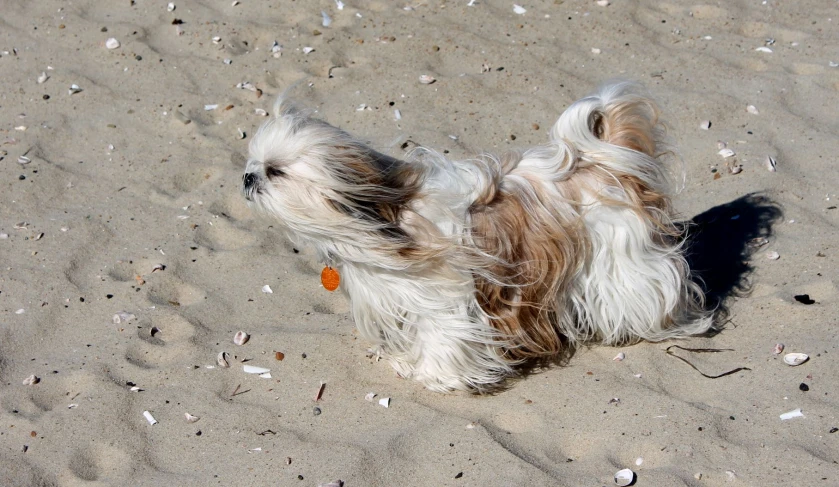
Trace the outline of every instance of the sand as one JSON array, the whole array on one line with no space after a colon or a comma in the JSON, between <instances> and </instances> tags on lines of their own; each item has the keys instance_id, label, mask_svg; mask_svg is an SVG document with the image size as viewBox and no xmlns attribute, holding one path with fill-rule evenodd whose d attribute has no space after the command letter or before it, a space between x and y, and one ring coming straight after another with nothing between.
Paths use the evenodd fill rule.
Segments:
<instances>
[{"instance_id":1,"label":"sand","mask_svg":"<svg viewBox=\"0 0 839 487\"><path fill-rule=\"evenodd\" d=\"M490 0L418 2L348 1L342 11L331 1L177 0L171 13L164 0L103 1L4 0L0 12L0 234L0 362L0 484L12 486L163 485L318 485L342 479L347 486L435 485L612 485L615 471L631 467L640 486L839 485L839 402L837 398L837 228L839 67L836 3L820 0L715 2L614 0L608 7L582 0L522 2L525 14L515 14L512 2ZM320 287L320 263L305 249L294 249L280 237L273 222L253 215L238 192L247 144L277 94L286 89L318 115L397 157L419 144L459 158L539 144L564 107L614 76L642 81L660 101L686 166L686 185L674 202L693 230L692 262L727 316L725 331L713 337L678 341L683 347L731 349L711 355L674 350L710 376L745 366L750 368L713 380L664 352L671 342L579 349L567 365L529 375L495 396L433 394L367 355L368 344L356 336L345 297ZM772 351L777 342L811 360L792 368ZM244 373L242 362L271 369L271 380ZM732 160L718 156L718 140L737 152ZM243 347L231 341L239 329L252 335ZM782 421L778 415L798 408L805 417ZM215 365L220 351L230 354L231 368ZM113 323L114 313L133 313L134 319ZM767 155L777 162L777 173L765 169ZM437 78L432 85L417 81L424 74ZM321 10L333 20L323 27ZM813 304L794 300L805 293ZM38 384L22 384L33 373Z\"/></svg>"}]
</instances>

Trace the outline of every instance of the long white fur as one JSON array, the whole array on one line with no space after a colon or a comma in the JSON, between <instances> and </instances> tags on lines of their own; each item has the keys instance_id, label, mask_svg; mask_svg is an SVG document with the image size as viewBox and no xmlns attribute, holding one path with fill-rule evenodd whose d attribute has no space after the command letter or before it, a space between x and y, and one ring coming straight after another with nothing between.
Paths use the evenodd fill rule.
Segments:
<instances>
[{"instance_id":1,"label":"long white fur","mask_svg":"<svg viewBox=\"0 0 839 487\"><path fill-rule=\"evenodd\" d=\"M349 135L290 107L281 99L275 107L275 116L260 128L252 140L246 173L258 174L260 180L247 193L250 203L280 220L295 243L312 245L322 260L341 271L342 287L351 299L353 316L362 336L379 347L400 375L417 379L432 391L487 390L515 373L515 362L505 359L503 351L511 342L494 328L476 298L474 274L495 257L472 250L470 210L475 199L494 184L508 191L539 192L555 196L529 211L547 211L558 218L583 221L589 250L576 270L564 295L557 296L559 329L572 342L626 343L640 339L660 340L705 332L711 324L708 314L695 311L702 298L700 289L691 281L678 244L656 244L654 225L626 206L601 204L604 196L618 203L627 199L620 184L606 184L610 170L634 175L652 188L667 193L671 181L658 160L638 152L604 142L591 132L592 115L626 99L645 100L633 84L615 83L567 108L551 130L549 144L526 151L513 169L505 174L499 161L489 157L453 162L429 150L408 162L422 169L422 190L402 214L402 226L414 240L433 249L425 259L407 260L378 236L379 224L336 212L327 201L338 198L353 184L337 177L329 147L362 146ZM570 201L561 189L583 167L593 168L606 176L580 182L584 201ZM280 162L288 176L281 183L271 184L264 175L267 164ZM638 117L652 117L640 103ZM668 325L666 318L671 317L677 326ZM365 188L375 197L377 188Z\"/></svg>"}]
</instances>

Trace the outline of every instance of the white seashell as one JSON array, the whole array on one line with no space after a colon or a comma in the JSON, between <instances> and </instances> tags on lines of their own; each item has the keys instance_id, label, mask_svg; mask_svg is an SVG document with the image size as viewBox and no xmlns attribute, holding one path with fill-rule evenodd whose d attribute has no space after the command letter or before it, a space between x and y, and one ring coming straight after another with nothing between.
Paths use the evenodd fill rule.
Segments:
<instances>
[{"instance_id":1,"label":"white seashell","mask_svg":"<svg viewBox=\"0 0 839 487\"><path fill-rule=\"evenodd\" d=\"M341 0L335 0L336 6L338 10L343 10L345 5L344 4Z\"/></svg>"},{"instance_id":2,"label":"white seashell","mask_svg":"<svg viewBox=\"0 0 839 487\"><path fill-rule=\"evenodd\" d=\"M737 166L733 166L729 168L729 172L732 174L740 174L738 173L742 172L742 166L738 165Z\"/></svg>"},{"instance_id":3,"label":"white seashell","mask_svg":"<svg viewBox=\"0 0 839 487\"><path fill-rule=\"evenodd\" d=\"M270 286L266 284L262 288L262 292L268 294L272 294L273 292Z\"/></svg>"},{"instance_id":4,"label":"white seashell","mask_svg":"<svg viewBox=\"0 0 839 487\"><path fill-rule=\"evenodd\" d=\"M635 474L632 470L628 469L622 469L614 474L614 479L615 483L619 486L628 486L633 482L635 478Z\"/></svg>"},{"instance_id":5,"label":"white seashell","mask_svg":"<svg viewBox=\"0 0 839 487\"><path fill-rule=\"evenodd\" d=\"M718 139L717 144L718 149L723 149L727 147L727 142L720 140L719 141Z\"/></svg>"},{"instance_id":6,"label":"white seashell","mask_svg":"<svg viewBox=\"0 0 839 487\"><path fill-rule=\"evenodd\" d=\"M113 38L110 38L105 41L105 47L108 49L116 49L120 47L120 43L117 39Z\"/></svg>"},{"instance_id":7,"label":"white seashell","mask_svg":"<svg viewBox=\"0 0 839 487\"><path fill-rule=\"evenodd\" d=\"M399 109L395 109L394 112L395 121L396 120L401 120L402 117L401 112Z\"/></svg>"},{"instance_id":8,"label":"white seashell","mask_svg":"<svg viewBox=\"0 0 839 487\"><path fill-rule=\"evenodd\" d=\"M265 110L260 108L256 108L255 110L255 114L259 116L267 117L268 116L268 112Z\"/></svg>"},{"instance_id":9,"label":"white seashell","mask_svg":"<svg viewBox=\"0 0 839 487\"><path fill-rule=\"evenodd\" d=\"M243 345L248 342L248 341L250 337L246 332L242 331L238 331L235 335L233 339L233 342L237 345Z\"/></svg>"},{"instance_id":10,"label":"white seashell","mask_svg":"<svg viewBox=\"0 0 839 487\"><path fill-rule=\"evenodd\" d=\"M768 171L772 172L776 172L776 161L774 157L768 155L765 160L765 164Z\"/></svg>"},{"instance_id":11,"label":"white seashell","mask_svg":"<svg viewBox=\"0 0 839 487\"><path fill-rule=\"evenodd\" d=\"M231 367L230 366L230 364L228 360L229 354L223 351L218 353L217 359L217 363L220 367L225 368Z\"/></svg>"},{"instance_id":12,"label":"white seashell","mask_svg":"<svg viewBox=\"0 0 839 487\"><path fill-rule=\"evenodd\" d=\"M768 53L772 53L773 52L770 48L763 46L756 48L755 51L760 52Z\"/></svg>"},{"instance_id":13,"label":"white seashell","mask_svg":"<svg viewBox=\"0 0 839 487\"><path fill-rule=\"evenodd\" d=\"M387 397L379 400L379 404L384 407L387 408L389 408L390 400L390 399L391 398Z\"/></svg>"},{"instance_id":14,"label":"white seashell","mask_svg":"<svg viewBox=\"0 0 839 487\"><path fill-rule=\"evenodd\" d=\"M237 132L239 140L240 139L244 139L246 138L246 134L241 128L237 128Z\"/></svg>"},{"instance_id":15,"label":"white seashell","mask_svg":"<svg viewBox=\"0 0 839 487\"><path fill-rule=\"evenodd\" d=\"M270 369L249 365L244 365L242 370L246 373L253 374L264 374L270 372Z\"/></svg>"},{"instance_id":16,"label":"white seashell","mask_svg":"<svg viewBox=\"0 0 839 487\"><path fill-rule=\"evenodd\" d=\"M272 377L270 373L271 372L265 372L267 373L259 374L259 376L260 378L269 379L273 378Z\"/></svg>"},{"instance_id":17,"label":"white seashell","mask_svg":"<svg viewBox=\"0 0 839 487\"><path fill-rule=\"evenodd\" d=\"M71 84L71 85L68 91L70 95L78 93L82 91L84 91L76 84Z\"/></svg>"},{"instance_id":18,"label":"white seashell","mask_svg":"<svg viewBox=\"0 0 839 487\"><path fill-rule=\"evenodd\" d=\"M255 92L257 91L257 88L251 82L247 81L236 84L238 85L235 86L240 89L243 89Z\"/></svg>"},{"instance_id":19,"label":"white seashell","mask_svg":"<svg viewBox=\"0 0 839 487\"><path fill-rule=\"evenodd\" d=\"M797 409L781 414L780 417L781 420L787 420L792 419L798 417L804 417L804 416L800 408L797 408Z\"/></svg>"},{"instance_id":20,"label":"white seashell","mask_svg":"<svg viewBox=\"0 0 839 487\"><path fill-rule=\"evenodd\" d=\"M31 159L28 157L23 155L18 157L17 162L20 164L27 164L31 162Z\"/></svg>"},{"instance_id":21,"label":"white seashell","mask_svg":"<svg viewBox=\"0 0 839 487\"><path fill-rule=\"evenodd\" d=\"M809 360L809 355L802 353L787 353L783 359L785 363L791 366L797 366L804 363Z\"/></svg>"},{"instance_id":22,"label":"white seashell","mask_svg":"<svg viewBox=\"0 0 839 487\"><path fill-rule=\"evenodd\" d=\"M32 385L36 384L40 382L40 378L36 376L33 374L28 377L22 381L23 386L24 385Z\"/></svg>"},{"instance_id":23,"label":"white seashell","mask_svg":"<svg viewBox=\"0 0 839 487\"><path fill-rule=\"evenodd\" d=\"M25 131L27 130L27 126L23 125L19 125L21 126L16 126L13 128L17 131Z\"/></svg>"},{"instance_id":24,"label":"white seashell","mask_svg":"<svg viewBox=\"0 0 839 487\"><path fill-rule=\"evenodd\" d=\"M642 465L643 461L644 461L643 458L639 457L640 458L637 458L635 462L636 466L638 466Z\"/></svg>"},{"instance_id":25,"label":"white seashell","mask_svg":"<svg viewBox=\"0 0 839 487\"><path fill-rule=\"evenodd\" d=\"M728 158L733 157L735 156L735 152L731 149L727 148L723 148L717 153L724 158Z\"/></svg>"},{"instance_id":26,"label":"white seashell","mask_svg":"<svg viewBox=\"0 0 839 487\"><path fill-rule=\"evenodd\" d=\"M143 411L143 415L149 423L151 425L157 424L158 422L152 415L149 411Z\"/></svg>"},{"instance_id":27,"label":"white seashell","mask_svg":"<svg viewBox=\"0 0 839 487\"><path fill-rule=\"evenodd\" d=\"M331 25L332 21L331 17L324 11L321 12L322 18L322 23L323 27L328 27Z\"/></svg>"},{"instance_id":28,"label":"white seashell","mask_svg":"<svg viewBox=\"0 0 839 487\"><path fill-rule=\"evenodd\" d=\"M26 229L29 225L29 223L24 221L22 222L16 223L13 228L20 230Z\"/></svg>"},{"instance_id":29,"label":"white seashell","mask_svg":"<svg viewBox=\"0 0 839 487\"><path fill-rule=\"evenodd\" d=\"M765 254L767 259L770 260L777 260L780 258L780 254L776 251L770 251Z\"/></svg>"},{"instance_id":30,"label":"white seashell","mask_svg":"<svg viewBox=\"0 0 839 487\"><path fill-rule=\"evenodd\" d=\"M597 0L596 4L599 6L604 7L606 7L610 5L610 4L609 0Z\"/></svg>"},{"instance_id":31,"label":"white seashell","mask_svg":"<svg viewBox=\"0 0 839 487\"><path fill-rule=\"evenodd\" d=\"M132 320L136 318L135 315L126 311L121 311L113 315L112 320L113 324L118 324Z\"/></svg>"},{"instance_id":32,"label":"white seashell","mask_svg":"<svg viewBox=\"0 0 839 487\"><path fill-rule=\"evenodd\" d=\"M757 108L753 105L748 105L746 108L747 112L755 115L759 114L759 112Z\"/></svg>"},{"instance_id":33,"label":"white seashell","mask_svg":"<svg viewBox=\"0 0 839 487\"><path fill-rule=\"evenodd\" d=\"M204 106L204 110L206 111L210 111L214 110L218 108L218 104L205 104Z\"/></svg>"},{"instance_id":34,"label":"white seashell","mask_svg":"<svg viewBox=\"0 0 839 487\"><path fill-rule=\"evenodd\" d=\"M162 264L158 263L153 266L151 270L152 273L159 271L165 270L166 266Z\"/></svg>"},{"instance_id":35,"label":"white seashell","mask_svg":"<svg viewBox=\"0 0 839 487\"><path fill-rule=\"evenodd\" d=\"M238 0L234 0L232 3L233 8L234 7L238 5L239 5L240 2Z\"/></svg>"},{"instance_id":36,"label":"white seashell","mask_svg":"<svg viewBox=\"0 0 839 487\"><path fill-rule=\"evenodd\" d=\"M305 47L302 50L304 54L308 54L316 50L312 47L307 47L309 46Z\"/></svg>"},{"instance_id":37,"label":"white seashell","mask_svg":"<svg viewBox=\"0 0 839 487\"><path fill-rule=\"evenodd\" d=\"M703 120L700 124L700 129L705 130L709 130L709 129L711 125L711 121L709 120Z\"/></svg>"},{"instance_id":38,"label":"white seashell","mask_svg":"<svg viewBox=\"0 0 839 487\"><path fill-rule=\"evenodd\" d=\"M174 3L173 2L169 2L167 6L167 11L170 12L174 11L176 7Z\"/></svg>"},{"instance_id":39,"label":"white seashell","mask_svg":"<svg viewBox=\"0 0 839 487\"><path fill-rule=\"evenodd\" d=\"M782 343L778 343L774 346L773 350L773 354L777 355L783 352L785 345Z\"/></svg>"},{"instance_id":40,"label":"white seashell","mask_svg":"<svg viewBox=\"0 0 839 487\"><path fill-rule=\"evenodd\" d=\"M591 52L594 54L599 54L601 53L601 49L597 48L591 48Z\"/></svg>"},{"instance_id":41,"label":"white seashell","mask_svg":"<svg viewBox=\"0 0 839 487\"><path fill-rule=\"evenodd\" d=\"M623 361L625 358L626 357L624 352L620 352L611 360L616 361Z\"/></svg>"},{"instance_id":42,"label":"white seashell","mask_svg":"<svg viewBox=\"0 0 839 487\"><path fill-rule=\"evenodd\" d=\"M7 233L0 233L0 239L8 239L8 237L9 237Z\"/></svg>"},{"instance_id":43,"label":"white seashell","mask_svg":"<svg viewBox=\"0 0 839 487\"><path fill-rule=\"evenodd\" d=\"M129 390L129 391L134 392L141 392L145 390L137 386L132 386Z\"/></svg>"},{"instance_id":44,"label":"white seashell","mask_svg":"<svg viewBox=\"0 0 839 487\"><path fill-rule=\"evenodd\" d=\"M831 61L828 63L829 67L839 67L839 63Z\"/></svg>"},{"instance_id":45,"label":"white seashell","mask_svg":"<svg viewBox=\"0 0 839 487\"><path fill-rule=\"evenodd\" d=\"M232 60L232 59L227 58L223 60L223 63L226 65L231 65L233 61Z\"/></svg>"},{"instance_id":46,"label":"white seashell","mask_svg":"<svg viewBox=\"0 0 839 487\"><path fill-rule=\"evenodd\" d=\"M212 36L212 41L214 44L218 44L221 42L222 38L219 36L214 36L213 38Z\"/></svg>"},{"instance_id":47,"label":"white seashell","mask_svg":"<svg viewBox=\"0 0 839 487\"><path fill-rule=\"evenodd\" d=\"M424 74L419 76L419 82L422 84L432 84L437 80L433 76Z\"/></svg>"},{"instance_id":48,"label":"white seashell","mask_svg":"<svg viewBox=\"0 0 839 487\"><path fill-rule=\"evenodd\" d=\"M38 84L42 84L48 80L49 78L49 76L44 72L43 72L38 76L37 81Z\"/></svg>"},{"instance_id":49,"label":"white seashell","mask_svg":"<svg viewBox=\"0 0 839 487\"><path fill-rule=\"evenodd\" d=\"M185 418L188 423L193 423L197 422L200 418L191 414L187 412L186 414L185 412Z\"/></svg>"},{"instance_id":50,"label":"white seashell","mask_svg":"<svg viewBox=\"0 0 839 487\"><path fill-rule=\"evenodd\" d=\"M78 404L72 403L67 406L69 410L70 409L73 409L78 407Z\"/></svg>"},{"instance_id":51,"label":"white seashell","mask_svg":"<svg viewBox=\"0 0 839 487\"><path fill-rule=\"evenodd\" d=\"M275 39L272 45L271 50L273 57L278 58L281 56L282 47Z\"/></svg>"},{"instance_id":52,"label":"white seashell","mask_svg":"<svg viewBox=\"0 0 839 487\"><path fill-rule=\"evenodd\" d=\"M15 314L20 315L25 313L25 310L22 308L15 311Z\"/></svg>"},{"instance_id":53,"label":"white seashell","mask_svg":"<svg viewBox=\"0 0 839 487\"><path fill-rule=\"evenodd\" d=\"M526 13L526 9L519 5L515 4L514 3L513 8L514 13L521 15L525 13Z\"/></svg>"},{"instance_id":54,"label":"white seashell","mask_svg":"<svg viewBox=\"0 0 839 487\"><path fill-rule=\"evenodd\" d=\"M374 398L375 398L377 394L373 392L371 392L365 395L365 400L369 402L372 402Z\"/></svg>"}]
</instances>

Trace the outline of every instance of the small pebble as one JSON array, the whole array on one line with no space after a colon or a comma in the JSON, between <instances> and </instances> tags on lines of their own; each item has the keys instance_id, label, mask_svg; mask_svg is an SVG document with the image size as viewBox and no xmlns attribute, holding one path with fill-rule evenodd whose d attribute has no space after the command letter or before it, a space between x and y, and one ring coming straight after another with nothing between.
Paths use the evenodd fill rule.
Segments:
<instances>
[{"instance_id":1,"label":"small pebble","mask_svg":"<svg viewBox=\"0 0 839 487\"><path fill-rule=\"evenodd\" d=\"M809 391L809 387L806 383L802 383L799 385L799 389L803 392L805 392Z\"/></svg>"},{"instance_id":2,"label":"small pebble","mask_svg":"<svg viewBox=\"0 0 839 487\"><path fill-rule=\"evenodd\" d=\"M320 408L318 407L314 407L313 410L313 414L316 416L320 415L322 412Z\"/></svg>"}]
</instances>

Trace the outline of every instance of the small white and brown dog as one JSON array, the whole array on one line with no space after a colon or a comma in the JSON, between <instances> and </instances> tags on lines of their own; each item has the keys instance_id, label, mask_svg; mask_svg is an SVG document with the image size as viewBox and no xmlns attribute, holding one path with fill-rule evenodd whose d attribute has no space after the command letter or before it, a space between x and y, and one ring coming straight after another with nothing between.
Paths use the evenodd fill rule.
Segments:
<instances>
[{"instance_id":1,"label":"small white and brown dog","mask_svg":"<svg viewBox=\"0 0 839 487\"><path fill-rule=\"evenodd\" d=\"M517 365L532 359L559 357L563 348L588 341L618 346L644 339L654 341L703 333L711 327L711 314L704 309L702 290L691 280L669 198L671 183L658 108L638 85L618 81L571 105L551 129L548 143L524 151L454 162L431 150L416 151L407 162L376 152L346 132L295 108L281 97L274 106L274 116L261 127L252 140L242 189L250 205L277 218L295 244L312 246L324 263L340 272L341 286L351 301L352 314L362 337L374 343L402 377L413 377L433 391L489 391L517 372Z\"/></svg>"}]
</instances>

